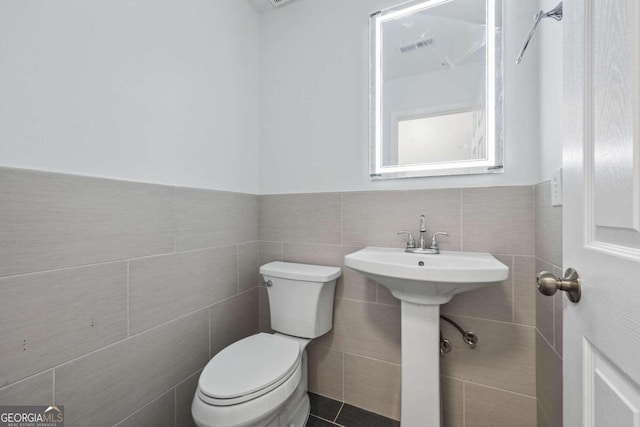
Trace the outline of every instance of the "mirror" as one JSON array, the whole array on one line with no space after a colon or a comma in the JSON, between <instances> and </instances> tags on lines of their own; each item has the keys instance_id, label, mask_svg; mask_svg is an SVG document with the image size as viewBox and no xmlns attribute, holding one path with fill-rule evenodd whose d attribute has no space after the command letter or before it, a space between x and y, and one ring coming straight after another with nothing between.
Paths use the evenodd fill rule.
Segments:
<instances>
[{"instance_id":1,"label":"mirror","mask_svg":"<svg viewBox=\"0 0 640 427\"><path fill-rule=\"evenodd\" d=\"M503 171L502 5L500 0L422 0L409 2L371 15L371 154L370 178L377 179L487 173L499 173Z\"/></svg>"}]
</instances>

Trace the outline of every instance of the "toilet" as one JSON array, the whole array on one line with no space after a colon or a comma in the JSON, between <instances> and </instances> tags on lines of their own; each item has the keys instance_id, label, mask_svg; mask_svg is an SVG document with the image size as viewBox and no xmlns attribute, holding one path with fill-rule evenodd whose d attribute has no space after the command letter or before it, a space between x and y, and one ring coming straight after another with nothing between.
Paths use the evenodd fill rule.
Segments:
<instances>
[{"instance_id":1,"label":"toilet","mask_svg":"<svg viewBox=\"0 0 640 427\"><path fill-rule=\"evenodd\" d=\"M271 326L275 334L259 333L235 342L222 350L212 358L201 373L192 405L192 416L198 427L303 427L307 421L310 406L307 391L307 360L306 347L310 341L330 331L332 327L334 297L336 282L341 273L341 268L282 262L272 262L259 267L267 287L270 309Z\"/></svg>"}]
</instances>

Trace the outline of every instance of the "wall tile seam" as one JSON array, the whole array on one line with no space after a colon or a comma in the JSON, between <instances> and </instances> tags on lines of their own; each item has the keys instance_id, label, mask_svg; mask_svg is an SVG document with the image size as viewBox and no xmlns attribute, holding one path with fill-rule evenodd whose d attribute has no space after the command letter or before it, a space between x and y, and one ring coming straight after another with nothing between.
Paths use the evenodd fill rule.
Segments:
<instances>
[{"instance_id":1,"label":"wall tile seam","mask_svg":"<svg viewBox=\"0 0 640 427\"><path fill-rule=\"evenodd\" d=\"M452 316L457 317L464 317L468 319L495 322L507 325L518 326L528 327L535 328L535 325L528 323L521 323L517 321L509 321L499 320L491 318L486 318L482 317L465 315L452 312L444 312L442 314L448 317Z\"/></svg>"},{"instance_id":2,"label":"wall tile seam","mask_svg":"<svg viewBox=\"0 0 640 427\"><path fill-rule=\"evenodd\" d=\"M457 377L447 377L463 382L466 389L466 385L475 385L506 393L536 400L537 402L537 396L531 395L524 393L517 392L490 385L484 384L479 382L456 378Z\"/></svg>"},{"instance_id":3,"label":"wall tile seam","mask_svg":"<svg viewBox=\"0 0 640 427\"><path fill-rule=\"evenodd\" d=\"M553 345L548 341L540 330L536 328L536 331L544 341L550 348L557 357L562 361L563 359L563 357L558 353Z\"/></svg>"},{"instance_id":4,"label":"wall tile seam","mask_svg":"<svg viewBox=\"0 0 640 427\"><path fill-rule=\"evenodd\" d=\"M176 423L177 421L177 388L188 380L193 376L197 374L202 371L202 367L196 371L188 375L184 378L178 381L175 385L171 386L168 390L162 392L153 398L148 402L142 406L138 407L132 412L130 414L119 420L114 424L114 427L121 423L132 416L139 411L145 408L158 399L169 392L173 391L175 396L174 403L175 404L174 408L176 411ZM55 370L52 368L54 376L54 400L51 402L55 404ZM2 389L0 387L0 392ZM57 367L61 365L55 366Z\"/></svg>"},{"instance_id":5,"label":"wall tile seam","mask_svg":"<svg viewBox=\"0 0 640 427\"><path fill-rule=\"evenodd\" d=\"M508 325L512 325L536 328L536 326L528 323L521 323L514 321L505 321L475 316L471 316L462 314L454 313L442 313L445 315L451 316L462 317L472 319L495 322ZM360 303L369 304L386 307L396 307L400 308L400 304L392 304L375 301L371 301L359 299L340 297L335 297L336 300L341 300ZM257 288L265 288L265 285L258 285Z\"/></svg>"},{"instance_id":6,"label":"wall tile seam","mask_svg":"<svg viewBox=\"0 0 640 427\"><path fill-rule=\"evenodd\" d=\"M370 361L388 365L399 368L401 367L401 363L388 360L380 359L373 357L368 355L355 353L348 351L340 350L330 347L326 347L322 346L322 347L331 351L336 352L342 353L343 357L343 361L342 365L343 377L346 373L345 368L346 364L345 363L345 357L348 356L366 359Z\"/></svg>"},{"instance_id":7,"label":"wall tile seam","mask_svg":"<svg viewBox=\"0 0 640 427\"><path fill-rule=\"evenodd\" d=\"M508 390L493 386L488 385L481 383L460 379L459 378L442 375L440 377L461 382L463 387L463 397L462 395L463 414L465 410L466 394L466 389L468 385L476 385L482 387L489 388L493 390L529 399L532 399L536 401L536 406L540 406L538 397ZM312 393L343 403L348 403L346 399L343 397L344 400L338 400L333 397L326 396L321 393L312 390ZM545 417L547 417L545 412ZM344 391L343 394L344 397Z\"/></svg>"},{"instance_id":8,"label":"wall tile seam","mask_svg":"<svg viewBox=\"0 0 640 427\"><path fill-rule=\"evenodd\" d=\"M382 363L395 366L396 367L401 367L401 363L398 363L380 359L378 359L374 357L369 356L360 354L348 352L349 351L341 351L343 354L343 372L344 370L344 356L346 355L354 357L362 358L371 361ZM336 351L338 350L333 350L333 349L329 347L330 350Z\"/></svg>"},{"instance_id":9,"label":"wall tile seam","mask_svg":"<svg viewBox=\"0 0 640 427\"><path fill-rule=\"evenodd\" d=\"M174 402L175 418L174 423L175 421L177 427L177 394L178 390L176 389L192 377L202 371L202 367L194 372L188 375L184 378L180 380L174 385L164 392L161 393L155 397L150 401L144 405L136 409L131 413L125 417L116 422L113 427L117 427L117 424L121 423L132 416L137 412L145 408L158 399L169 392L174 391Z\"/></svg>"},{"instance_id":10,"label":"wall tile seam","mask_svg":"<svg viewBox=\"0 0 640 427\"><path fill-rule=\"evenodd\" d=\"M4 391L9 388L20 384L20 383L28 381L33 379L37 376L44 374L50 371L54 374L53 369L54 371L54 367L49 367L35 373L29 375L13 382L6 384L1 387L0 388L0 392Z\"/></svg>"},{"instance_id":11,"label":"wall tile seam","mask_svg":"<svg viewBox=\"0 0 640 427\"><path fill-rule=\"evenodd\" d=\"M342 398L344 402L346 390L345 392L346 387L345 376L345 354L346 353L342 352L341 357L342 362L340 367L341 371L342 385ZM337 420L337 415L336 418Z\"/></svg>"},{"instance_id":12,"label":"wall tile seam","mask_svg":"<svg viewBox=\"0 0 640 427\"><path fill-rule=\"evenodd\" d=\"M547 260L536 254L535 257L536 259L552 266L553 267L558 269L561 270L564 268L561 266L556 265L554 262Z\"/></svg>"},{"instance_id":13,"label":"wall tile seam","mask_svg":"<svg viewBox=\"0 0 640 427\"><path fill-rule=\"evenodd\" d=\"M375 362L393 366L400 368L402 367L401 363L397 363L379 359L373 357L350 352L346 351L338 350L322 345L314 344L314 346L329 350L336 352L342 353L342 364L341 364L343 383L343 397L344 395L345 371L345 356L351 356L366 359ZM465 383L478 385L513 394L533 398L537 398L535 396L502 388L476 381L471 381L468 379L455 377L450 375L443 375L441 371L440 376L444 378L451 379Z\"/></svg>"},{"instance_id":14,"label":"wall tile seam","mask_svg":"<svg viewBox=\"0 0 640 427\"><path fill-rule=\"evenodd\" d=\"M537 408L542 414L544 418L544 421L546 421L546 426L550 426L552 425L549 420L549 416L548 416L543 407L544 406L540 404L540 398L536 397L537 403Z\"/></svg>"},{"instance_id":15,"label":"wall tile seam","mask_svg":"<svg viewBox=\"0 0 640 427\"><path fill-rule=\"evenodd\" d=\"M531 395L524 393L522 393L507 389L498 387L480 382L467 379L460 378L448 376L445 377L451 379L464 383L465 389L467 385L475 385L483 387L490 388L494 390L519 396L529 398L537 399L537 395ZM536 392L537 394L537 387Z\"/></svg>"},{"instance_id":16,"label":"wall tile seam","mask_svg":"<svg viewBox=\"0 0 640 427\"><path fill-rule=\"evenodd\" d=\"M529 323L522 323L515 321L515 277L513 274L511 279L512 295L512 321L510 322L502 321L490 318L475 316L470 316L462 314L453 313L449 313L450 315L482 320L491 321L522 326L534 327L536 326ZM361 299L335 296L335 299L361 303L372 304L388 307L399 307L399 303L397 304L386 303L377 301L373 301ZM526 258L535 258L531 256L511 255L501 255L499 256L511 256L514 263L515 261L515 257ZM264 284L260 283L254 287L265 288Z\"/></svg>"},{"instance_id":17,"label":"wall tile seam","mask_svg":"<svg viewBox=\"0 0 640 427\"><path fill-rule=\"evenodd\" d=\"M562 360L562 355L561 357L556 348L556 306L555 301L551 301L552 311L552 320L551 318L553 337L553 344L548 341L544 335L541 330L536 327L536 329L544 340L551 348L558 357ZM558 270L562 271L562 267L558 267L553 264L543 260L542 258L537 258L537 259L547 263L553 267L558 269ZM550 298L555 298L554 296ZM536 310L537 312L537 307Z\"/></svg>"},{"instance_id":18,"label":"wall tile seam","mask_svg":"<svg viewBox=\"0 0 640 427\"><path fill-rule=\"evenodd\" d=\"M0 275L0 280L4 279L17 278L30 275L52 273L66 271L75 269L95 267L111 264L124 263L154 258L179 254L184 254L215 249L229 248L240 245L252 243L259 243L259 240L251 240L217 246L213 246L201 248L197 248L173 252L160 253L138 257L108 260L92 263L79 264L43 270L36 270L14 274L6 275Z\"/></svg>"},{"instance_id":19,"label":"wall tile seam","mask_svg":"<svg viewBox=\"0 0 640 427\"><path fill-rule=\"evenodd\" d=\"M511 319L511 323L516 323L516 306L515 297L516 293L515 278L515 256L511 254L511 264L514 271L510 272L511 280L511 315L512 313Z\"/></svg>"},{"instance_id":20,"label":"wall tile seam","mask_svg":"<svg viewBox=\"0 0 640 427\"><path fill-rule=\"evenodd\" d=\"M388 307L400 307L400 303L396 304L384 303L385 302L372 301L360 299L350 298L340 297L336 296L334 300L342 300L352 302L354 302L372 304Z\"/></svg>"},{"instance_id":21,"label":"wall tile seam","mask_svg":"<svg viewBox=\"0 0 640 427\"><path fill-rule=\"evenodd\" d=\"M401 363L398 363L369 356L365 355L337 349L333 347L330 347L325 345L312 343L311 346L314 347L332 351L334 352L341 353L342 357L342 362L341 366L343 375L343 394L344 392L344 372L345 360L344 362L345 355L361 358L376 362L392 365L397 367L401 367Z\"/></svg>"},{"instance_id":22,"label":"wall tile seam","mask_svg":"<svg viewBox=\"0 0 640 427\"><path fill-rule=\"evenodd\" d=\"M213 308L213 307L226 302L235 298L237 298L258 289L258 286L253 286L253 287L242 291L218 301L207 306L204 308ZM198 311L197 309L196 312Z\"/></svg>"},{"instance_id":23,"label":"wall tile seam","mask_svg":"<svg viewBox=\"0 0 640 427\"><path fill-rule=\"evenodd\" d=\"M127 331L127 337L130 337L130 263L127 259L127 285L126 290L127 294L126 301L126 311Z\"/></svg>"},{"instance_id":24,"label":"wall tile seam","mask_svg":"<svg viewBox=\"0 0 640 427\"><path fill-rule=\"evenodd\" d=\"M204 367L203 367L188 375L183 379L178 382L174 387L176 387L176 388L180 386L190 379L193 376L200 373L204 370Z\"/></svg>"},{"instance_id":25,"label":"wall tile seam","mask_svg":"<svg viewBox=\"0 0 640 427\"><path fill-rule=\"evenodd\" d=\"M257 241L260 243L275 244L283 243L281 241L273 240L265 240L261 239Z\"/></svg>"},{"instance_id":26,"label":"wall tile seam","mask_svg":"<svg viewBox=\"0 0 640 427\"><path fill-rule=\"evenodd\" d=\"M270 240L260 240L259 243L279 244L284 247L284 245L298 245L317 246L340 247L359 247L361 248L365 246L361 245L354 245L339 243L314 242L312 241L292 241Z\"/></svg>"},{"instance_id":27,"label":"wall tile seam","mask_svg":"<svg viewBox=\"0 0 640 427\"><path fill-rule=\"evenodd\" d=\"M536 331L541 337L546 345L555 352L554 346L550 343L544 335L541 330L536 327Z\"/></svg>"},{"instance_id":28,"label":"wall tile seam","mask_svg":"<svg viewBox=\"0 0 640 427\"><path fill-rule=\"evenodd\" d=\"M127 258L115 260L103 261L95 263L81 264L50 269L42 270L37 270L26 272L8 275L0 276L0 281L4 279L22 278L23 277L32 275L53 273L62 272L70 270L103 266L110 264L123 264L127 263L131 259Z\"/></svg>"},{"instance_id":29,"label":"wall tile seam","mask_svg":"<svg viewBox=\"0 0 640 427\"><path fill-rule=\"evenodd\" d=\"M523 327L529 329L536 330L536 325L518 323L512 322L508 322L499 320L482 318L481 317L464 315L460 314L448 314L451 316L457 317L461 317L467 319L472 319L484 321L489 322L499 323L499 324L516 326Z\"/></svg>"},{"instance_id":30,"label":"wall tile seam","mask_svg":"<svg viewBox=\"0 0 640 427\"><path fill-rule=\"evenodd\" d=\"M156 329L168 326L169 324L183 319L205 310L210 310L210 305L190 312L152 327L143 331L138 332L130 336L93 350L70 359L48 368L39 373L52 369L57 369L96 353L133 339L143 334L149 333ZM26 377L19 380L21 381L30 377ZM15 382L10 384L15 384Z\"/></svg>"},{"instance_id":31,"label":"wall tile seam","mask_svg":"<svg viewBox=\"0 0 640 427\"><path fill-rule=\"evenodd\" d=\"M175 411L177 408L176 389L176 385L171 388L163 392L142 406L136 409L132 412L123 418L114 423L111 427L118 427L118 425L129 419L135 415L140 411L146 408L168 393L173 392L174 398L174 427L176 422Z\"/></svg>"},{"instance_id":32,"label":"wall tile seam","mask_svg":"<svg viewBox=\"0 0 640 427\"><path fill-rule=\"evenodd\" d=\"M150 327L137 332L133 335L132 335L124 339L134 337L140 334L153 329L157 327L165 325L170 322L177 320L205 309L209 310L215 306L219 304L223 303L252 291L258 288L255 284L254 286L241 292L235 291L237 292L232 295L224 298L220 300L217 300L204 306L194 309L188 313L171 319Z\"/></svg>"},{"instance_id":33,"label":"wall tile seam","mask_svg":"<svg viewBox=\"0 0 640 427\"><path fill-rule=\"evenodd\" d=\"M188 249L178 250L174 252L168 253L163 253L132 258L125 259L129 261L135 261L156 258L164 256L183 254L195 253L215 249L222 249L236 247L246 244L254 243L258 244L260 242L257 240L252 240L248 241L243 241L220 245L203 247Z\"/></svg>"}]
</instances>

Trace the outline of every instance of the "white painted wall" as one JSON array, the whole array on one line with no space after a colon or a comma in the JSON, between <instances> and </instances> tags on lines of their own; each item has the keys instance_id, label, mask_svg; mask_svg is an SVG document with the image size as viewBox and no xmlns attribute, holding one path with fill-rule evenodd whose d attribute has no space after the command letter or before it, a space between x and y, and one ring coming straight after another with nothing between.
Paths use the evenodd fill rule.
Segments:
<instances>
[{"instance_id":1,"label":"white painted wall","mask_svg":"<svg viewBox=\"0 0 640 427\"><path fill-rule=\"evenodd\" d=\"M538 176L538 183L550 180L556 170L562 167L562 50L563 24L547 18L540 25L536 35L539 48L540 64L540 144ZM547 12L558 4L558 0L540 0L539 8Z\"/></svg>"},{"instance_id":2,"label":"white painted wall","mask_svg":"<svg viewBox=\"0 0 640 427\"><path fill-rule=\"evenodd\" d=\"M538 59L535 50L517 67L514 62L538 6L538 0L504 0L505 24L505 174L374 181L369 181L368 120L368 33L369 13L396 4L399 0L297 0L281 8L268 11L261 15L261 101L260 194L362 190L458 187L532 184L537 182L538 168Z\"/></svg>"},{"instance_id":3,"label":"white painted wall","mask_svg":"<svg viewBox=\"0 0 640 427\"><path fill-rule=\"evenodd\" d=\"M236 0L55 0L0 0L0 165L166 184L256 193L258 180L259 108L259 16L247 2Z\"/></svg>"}]
</instances>

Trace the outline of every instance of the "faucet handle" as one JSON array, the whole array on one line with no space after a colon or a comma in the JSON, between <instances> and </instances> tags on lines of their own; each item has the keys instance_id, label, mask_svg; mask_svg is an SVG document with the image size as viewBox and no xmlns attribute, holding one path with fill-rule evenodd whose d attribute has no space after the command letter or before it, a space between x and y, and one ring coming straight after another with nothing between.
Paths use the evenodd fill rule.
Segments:
<instances>
[{"instance_id":1,"label":"faucet handle","mask_svg":"<svg viewBox=\"0 0 640 427\"><path fill-rule=\"evenodd\" d=\"M438 240L437 241L438 236L449 236L447 232L434 232L432 236L430 249L439 249Z\"/></svg>"},{"instance_id":2,"label":"faucet handle","mask_svg":"<svg viewBox=\"0 0 640 427\"><path fill-rule=\"evenodd\" d=\"M412 232L402 230L397 232L398 235L402 234L406 234L408 235L408 239L406 245L407 248L415 248L415 240L413 237Z\"/></svg>"}]
</instances>

